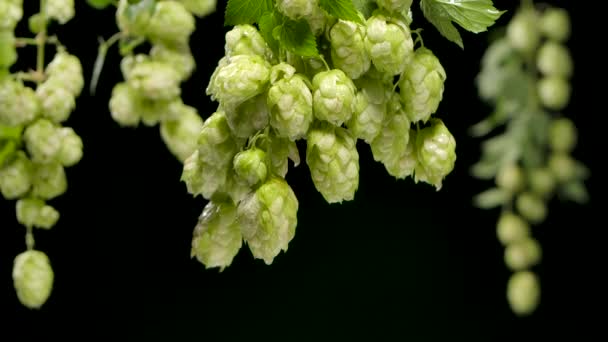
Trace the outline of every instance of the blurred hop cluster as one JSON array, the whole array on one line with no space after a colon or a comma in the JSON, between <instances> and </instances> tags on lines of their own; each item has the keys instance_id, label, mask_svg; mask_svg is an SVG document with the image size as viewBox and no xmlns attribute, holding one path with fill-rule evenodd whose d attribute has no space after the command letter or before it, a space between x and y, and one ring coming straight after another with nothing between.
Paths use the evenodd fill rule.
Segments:
<instances>
[{"instance_id":1,"label":"blurred hop cluster","mask_svg":"<svg viewBox=\"0 0 608 342\"><path fill-rule=\"evenodd\" d=\"M366 17L360 12L360 23L330 16L315 0L278 1L274 10L284 17L306 23L315 37L328 40L328 46L319 51L320 57L302 56L291 50L277 47L253 24L236 24L225 34L225 54L219 61L206 88L206 92L219 106L205 121L196 141L196 148L184 163L182 178L190 194L203 197L209 201L194 232L191 254L208 267L224 268L230 265L244 241L255 258L270 264L281 251L286 251L294 235L297 222L298 200L285 178L290 159L295 167L301 162L297 143L305 144L305 161L316 189L329 204L353 200L359 185L359 162L358 141L369 145L374 159L384 165L389 174L399 179L411 176L415 182L425 182L440 190L445 177L452 171L456 160L455 140L444 123L434 115L442 99L446 74L440 62L428 47L416 47L410 27L411 1L377 1L376 9ZM155 77L160 77L160 68L155 70ZM128 86L129 91L135 93L135 86ZM172 88L164 85L163 93Z\"/></svg>"},{"instance_id":2,"label":"blurred hop cluster","mask_svg":"<svg viewBox=\"0 0 608 342\"><path fill-rule=\"evenodd\" d=\"M55 226L60 216L58 211L46 202L65 193L67 189L66 168L76 165L83 157L83 141L73 129L64 125L76 107L76 100L84 86L83 70L79 59L60 45L55 45L55 53L43 69L25 73L12 70L17 60L18 39L14 35L14 30L24 15L22 0L0 0L0 195L6 200L16 200L16 217L19 223L27 228L26 241L28 250L15 258L13 275L15 288L20 301L29 308L38 308L45 303L50 294L53 280L53 273L47 257L43 252L34 250L32 230L36 228L48 230ZM39 13L32 14L29 20L31 33L37 34L53 20L63 25L74 16L74 0L47 0L45 9L46 17ZM29 82L35 85L30 87Z\"/></svg>"},{"instance_id":3,"label":"blurred hop cluster","mask_svg":"<svg viewBox=\"0 0 608 342\"><path fill-rule=\"evenodd\" d=\"M116 13L117 24L124 38L131 41L149 42L151 47L147 54L129 52L124 54L120 66L124 80L114 86L109 103L111 115L115 122L124 127L135 127L141 124L151 127L159 124L161 137L171 153L182 162L195 150L197 136L202 127L203 121L194 107L184 104L181 98L181 84L190 78L196 66L195 61L189 46L190 37L194 31L196 17L208 16L216 10L216 0L144 1L133 3L127 0L120 0Z\"/></svg>"},{"instance_id":4,"label":"blurred hop cluster","mask_svg":"<svg viewBox=\"0 0 608 342\"><path fill-rule=\"evenodd\" d=\"M548 215L548 202L556 195L563 199L584 203L589 199L583 182L588 176L588 170L582 163L574 159L571 154L577 144L577 130L575 124L562 113L567 107L571 93L569 81L573 73L573 62L566 43L570 35L570 21L568 12L561 8L545 6L541 9L529 3L523 5L516 11L506 27L504 36L491 44L484 55L478 81L480 95L494 104L497 109L492 116L476 125L473 130L479 135L485 135L498 124L507 123L506 131L489 139L484 143L482 160L473 168L473 173L480 178L494 179L496 186L478 195L476 199L478 206L485 208L503 206L496 226L498 239L504 247L504 262L513 273L508 283L507 298L514 313L521 315L530 315L539 305L540 293L539 280L531 269L541 262L541 245L532 235L530 226L543 224Z\"/></svg>"}]
</instances>

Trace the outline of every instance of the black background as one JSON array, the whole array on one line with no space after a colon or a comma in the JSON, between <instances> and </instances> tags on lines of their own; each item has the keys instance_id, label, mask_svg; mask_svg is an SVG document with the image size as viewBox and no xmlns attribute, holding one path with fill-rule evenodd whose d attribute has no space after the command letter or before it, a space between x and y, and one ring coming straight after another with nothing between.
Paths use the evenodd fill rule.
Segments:
<instances>
[{"instance_id":1,"label":"black background","mask_svg":"<svg viewBox=\"0 0 608 342\"><path fill-rule=\"evenodd\" d=\"M508 275L494 230L498 210L483 211L471 206L471 196L492 185L470 177L469 168L479 157L479 140L469 137L466 130L492 110L479 101L473 81L489 35L463 32L464 50L444 39L423 19L417 6L413 28L422 27L425 44L440 58L448 75L445 91L437 116L442 118L457 140L457 168L448 176L441 191L410 179L397 181L375 162L367 145L360 144L360 186L353 202L328 205L314 188L306 164L290 169L287 178L299 199L298 228L287 253L281 253L270 267L252 257L245 245L226 271L209 270L189 256L192 231L206 201L190 196L180 181L181 164L170 155L160 139L158 127L120 128L111 118L107 107L113 85L121 80L117 47L110 49L95 97L84 91L68 124L84 138L84 157L80 164L67 170L69 191L51 202L61 213L61 219L51 231L36 231L36 247L49 255L56 275L54 292L40 311L28 310L19 304L12 286L11 273L13 258L25 249L24 230L14 218L14 201L0 200L0 326L6 341L34 335L49 337L101 336L180 341L274 340L297 341L336 340L480 341L519 340L571 335L581 338L594 328L593 309L600 309L596 274L606 268L593 265L605 254L591 245L606 224L595 220L602 198L599 188L599 158L602 146L596 128L602 109L593 105L598 87L589 78L597 75L598 65L588 58L590 31L596 23L588 19L589 8L575 8L572 1L549 1L570 11L573 24L572 38L568 43L575 61L572 100L566 111L579 127L579 144L573 155L591 169L592 175L587 184L592 200L585 206L553 200L547 220L533 230L543 247L543 263L535 268L542 281L542 303L532 317L518 318L511 313L504 294ZM223 0L215 14L199 20L191 44L198 66L196 74L183 85L183 101L198 108L205 119L217 106L203 93L210 75L224 52ZM117 31L113 9L97 11L77 0L77 16L65 26L51 28L71 52L81 57L88 86L99 37L107 38ZM497 8L509 10L495 26L505 25L519 1L494 1ZM34 66L34 48L21 49L19 66ZM25 19L19 33L27 34Z\"/></svg>"}]
</instances>

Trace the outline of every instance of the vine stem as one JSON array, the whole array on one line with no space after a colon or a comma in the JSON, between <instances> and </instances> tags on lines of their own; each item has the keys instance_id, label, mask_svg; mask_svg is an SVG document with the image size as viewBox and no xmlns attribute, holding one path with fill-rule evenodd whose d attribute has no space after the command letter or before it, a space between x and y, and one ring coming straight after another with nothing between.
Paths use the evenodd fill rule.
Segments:
<instances>
[{"instance_id":1,"label":"vine stem","mask_svg":"<svg viewBox=\"0 0 608 342\"><path fill-rule=\"evenodd\" d=\"M25 236L27 250L33 250L35 245L35 242L33 234L33 229L32 227L28 225L26 228L26 238Z\"/></svg>"},{"instance_id":2,"label":"vine stem","mask_svg":"<svg viewBox=\"0 0 608 342\"><path fill-rule=\"evenodd\" d=\"M39 76L39 79L35 81L40 84L43 80L44 70L45 54L47 30L47 17L46 0L40 0L40 14L42 23L42 27L40 32L36 35L37 51L37 57L36 72Z\"/></svg>"}]
</instances>

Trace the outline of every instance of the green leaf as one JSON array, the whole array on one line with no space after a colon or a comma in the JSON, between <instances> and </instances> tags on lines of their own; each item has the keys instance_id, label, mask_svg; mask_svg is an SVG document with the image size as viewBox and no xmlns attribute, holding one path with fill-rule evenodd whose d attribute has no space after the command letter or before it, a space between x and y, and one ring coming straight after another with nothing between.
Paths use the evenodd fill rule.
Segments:
<instances>
[{"instance_id":1,"label":"green leaf","mask_svg":"<svg viewBox=\"0 0 608 342\"><path fill-rule=\"evenodd\" d=\"M363 15L366 19L370 17L375 9L379 8L374 0L353 0L353 3L357 10L363 14Z\"/></svg>"},{"instance_id":2,"label":"green leaf","mask_svg":"<svg viewBox=\"0 0 608 342\"><path fill-rule=\"evenodd\" d=\"M0 169L7 163L9 162L14 154L17 150L17 144L14 140L10 140L4 143L0 141Z\"/></svg>"},{"instance_id":3,"label":"green leaf","mask_svg":"<svg viewBox=\"0 0 608 342\"><path fill-rule=\"evenodd\" d=\"M362 24L364 24L359 12L355 6L352 0L319 0L319 6L324 10L330 15L343 20L355 22Z\"/></svg>"},{"instance_id":4,"label":"green leaf","mask_svg":"<svg viewBox=\"0 0 608 342\"><path fill-rule=\"evenodd\" d=\"M261 17L258 24L260 33L273 52L278 52L279 42L273 35L273 29L279 25L280 25L280 21L279 17L276 12L268 12Z\"/></svg>"},{"instance_id":5,"label":"green leaf","mask_svg":"<svg viewBox=\"0 0 608 342\"><path fill-rule=\"evenodd\" d=\"M92 7L99 10L104 9L109 6L114 4L115 2L115 0L87 0L87 3Z\"/></svg>"},{"instance_id":6,"label":"green leaf","mask_svg":"<svg viewBox=\"0 0 608 342\"><path fill-rule=\"evenodd\" d=\"M424 16L430 23L436 27L440 34L450 41L456 44L464 50L464 46L461 36L457 29L452 23L446 11L442 8L438 6L434 6L433 0L421 0L420 5Z\"/></svg>"},{"instance_id":7,"label":"green leaf","mask_svg":"<svg viewBox=\"0 0 608 342\"><path fill-rule=\"evenodd\" d=\"M511 198L511 193L503 189L497 188L492 188L482 192L475 196L473 201L475 206L484 209L491 209L506 204Z\"/></svg>"},{"instance_id":8,"label":"green leaf","mask_svg":"<svg viewBox=\"0 0 608 342\"><path fill-rule=\"evenodd\" d=\"M273 35L281 44L283 48L295 54L306 57L315 57L319 56L316 39L307 21L303 20L293 21L295 20L285 20L282 25L278 26L273 29Z\"/></svg>"},{"instance_id":9,"label":"green leaf","mask_svg":"<svg viewBox=\"0 0 608 342\"><path fill-rule=\"evenodd\" d=\"M244 24L253 24L259 22L263 15L273 10L273 0L229 0L226 6L224 24L226 26Z\"/></svg>"},{"instance_id":10,"label":"green leaf","mask_svg":"<svg viewBox=\"0 0 608 342\"><path fill-rule=\"evenodd\" d=\"M432 7L437 7L443 9L442 13L447 14L450 20L456 23L466 30L475 33L486 32L488 27L492 26L495 22L505 11L500 11L495 8L491 0L421 0Z\"/></svg>"}]
</instances>

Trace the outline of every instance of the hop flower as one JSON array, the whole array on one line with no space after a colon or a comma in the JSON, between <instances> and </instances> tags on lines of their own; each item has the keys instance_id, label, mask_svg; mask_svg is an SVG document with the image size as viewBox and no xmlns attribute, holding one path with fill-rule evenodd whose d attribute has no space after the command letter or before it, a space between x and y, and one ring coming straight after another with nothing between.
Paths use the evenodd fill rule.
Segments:
<instances>
[{"instance_id":1,"label":"hop flower","mask_svg":"<svg viewBox=\"0 0 608 342\"><path fill-rule=\"evenodd\" d=\"M504 245L508 245L512 243L522 240L530 235L530 227L528 223L521 217L510 211L506 211L501 214L498 220L497 225L497 235L500 242Z\"/></svg>"},{"instance_id":2,"label":"hop flower","mask_svg":"<svg viewBox=\"0 0 608 342\"><path fill-rule=\"evenodd\" d=\"M258 148L252 148L236 154L233 161L233 166L236 174L250 186L255 186L265 181L268 174L268 168L266 164L266 153L262 150Z\"/></svg>"},{"instance_id":3,"label":"hop flower","mask_svg":"<svg viewBox=\"0 0 608 342\"><path fill-rule=\"evenodd\" d=\"M540 18L539 27L541 32L548 38L557 42L565 42L570 37L571 31L571 24L568 12L562 8L547 8Z\"/></svg>"},{"instance_id":4,"label":"hop flower","mask_svg":"<svg viewBox=\"0 0 608 342\"><path fill-rule=\"evenodd\" d=\"M199 17L204 17L213 13L216 11L217 4L217 0L180 0L180 1L188 11Z\"/></svg>"},{"instance_id":5,"label":"hop flower","mask_svg":"<svg viewBox=\"0 0 608 342\"><path fill-rule=\"evenodd\" d=\"M540 42L541 37L538 25L538 18L534 9L526 10L528 9L517 12L507 25L506 32L506 37L513 48L523 53L530 53L535 50Z\"/></svg>"},{"instance_id":6,"label":"hop flower","mask_svg":"<svg viewBox=\"0 0 608 342\"><path fill-rule=\"evenodd\" d=\"M122 82L116 84L113 88L109 103L109 107L112 119L122 126L130 126L134 127L139 124L141 117L141 112L139 111L136 91L131 88L127 83Z\"/></svg>"},{"instance_id":7,"label":"hop flower","mask_svg":"<svg viewBox=\"0 0 608 342\"><path fill-rule=\"evenodd\" d=\"M64 168L61 164L54 162L56 163L38 164L34 164L34 173L31 194L34 197L40 198L45 200L49 200L57 197L65 193L67 189L67 180Z\"/></svg>"},{"instance_id":8,"label":"hop flower","mask_svg":"<svg viewBox=\"0 0 608 342\"><path fill-rule=\"evenodd\" d=\"M193 234L191 255L196 258L208 268L219 267L221 272L232 263L232 262L242 245L242 236L239 222L237 220L237 210L233 203L225 202L218 203L212 201L208 202L199 218Z\"/></svg>"},{"instance_id":9,"label":"hop flower","mask_svg":"<svg viewBox=\"0 0 608 342\"><path fill-rule=\"evenodd\" d=\"M365 46L375 67L380 71L393 75L401 74L413 56L414 45L409 28L405 23L397 24L389 22L389 18L381 14L374 14L366 21L366 29Z\"/></svg>"},{"instance_id":10,"label":"hop flower","mask_svg":"<svg viewBox=\"0 0 608 342\"><path fill-rule=\"evenodd\" d=\"M270 178L254 192L247 196L237 207L237 219L241 226L241 232L254 257L258 259L263 259L268 266L281 251L287 251L289 242L294 238L297 221L298 201L293 191L285 180L280 178Z\"/></svg>"},{"instance_id":11,"label":"hop flower","mask_svg":"<svg viewBox=\"0 0 608 342\"><path fill-rule=\"evenodd\" d=\"M578 139L576 126L570 119L566 118L559 118L553 120L550 125L549 130L549 144L553 151L559 152L568 153L572 151L576 145Z\"/></svg>"},{"instance_id":12,"label":"hop flower","mask_svg":"<svg viewBox=\"0 0 608 342\"><path fill-rule=\"evenodd\" d=\"M548 160L548 167L557 182L566 183L572 180L576 177L577 171L577 164L575 160L568 154L563 152L558 152L556 153L551 153Z\"/></svg>"},{"instance_id":13,"label":"hop flower","mask_svg":"<svg viewBox=\"0 0 608 342\"><path fill-rule=\"evenodd\" d=\"M56 160L61 151L62 143L62 138L57 125L46 119L39 119L26 128L23 135L25 146L33 162L40 163L49 163Z\"/></svg>"},{"instance_id":14,"label":"hop flower","mask_svg":"<svg viewBox=\"0 0 608 342\"><path fill-rule=\"evenodd\" d=\"M551 110L559 111L565 108L570 100L571 90L570 84L564 78L557 76L547 76L542 78L538 81L537 88L540 101L544 106Z\"/></svg>"},{"instance_id":15,"label":"hop flower","mask_svg":"<svg viewBox=\"0 0 608 342\"><path fill-rule=\"evenodd\" d=\"M196 63L188 45L180 46L168 46L161 44L154 44L150 51L150 56L152 60L158 61L172 66L177 72L181 81L188 79L192 74L196 66Z\"/></svg>"},{"instance_id":16,"label":"hop flower","mask_svg":"<svg viewBox=\"0 0 608 342\"><path fill-rule=\"evenodd\" d=\"M22 82L14 80L9 77L4 77L0 76L0 124L11 126L26 125L36 119L40 112L41 107L39 101L34 92L34 90L29 87L24 86Z\"/></svg>"},{"instance_id":17,"label":"hop flower","mask_svg":"<svg viewBox=\"0 0 608 342\"><path fill-rule=\"evenodd\" d=\"M46 205L44 201L32 198L25 198L17 201L16 206L17 219L20 224L27 227L33 227L45 229L50 229L56 224L60 217L59 212L50 205Z\"/></svg>"},{"instance_id":18,"label":"hop flower","mask_svg":"<svg viewBox=\"0 0 608 342\"><path fill-rule=\"evenodd\" d=\"M296 20L308 17L313 14L314 8L318 6L318 0L277 0L276 5L278 10L285 15L291 19Z\"/></svg>"},{"instance_id":19,"label":"hop flower","mask_svg":"<svg viewBox=\"0 0 608 342\"><path fill-rule=\"evenodd\" d=\"M61 138L61 150L60 148L58 159L63 166L68 167L73 166L79 162L82 158L83 154L83 144L82 140L78 134L70 127L61 127L58 132Z\"/></svg>"},{"instance_id":20,"label":"hop flower","mask_svg":"<svg viewBox=\"0 0 608 342\"><path fill-rule=\"evenodd\" d=\"M16 27L18 22L22 20L23 14L23 0L5 0L0 2L0 31L14 31Z\"/></svg>"},{"instance_id":21,"label":"hop flower","mask_svg":"<svg viewBox=\"0 0 608 342\"><path fill-rule=\"evenodd\" d=\"M241 138L246 138L251 136L256 132L262 129L268 125L269 118L269 110L267 104L267 93L263 93L247 100L235 107L229 107L225 109L225 113L228 125L235 136Z\"/></svg>"},{"instance_id":22,"label":"hop flower","mask_svg":"<svg viewBox=\"0 0 608 342\"><path fill-rule=\"evenodd\" d=\"M314 115L317 119L327 121L336 126L340 126L351 118L354 108L354 102L356 91L356 87L353 82L344 72L339 69L328 70L316 74L312 80L313 94L313 105Z\"/></svg>"},{"instance_id":23,"label":"hop flower","mask_svg":"<svg viewBox=\"0 0 608 342\"><path fill-rule=\"evenodd\" d=\"M316 188L322 195L328 203L333 203L352 200L359 184L359 156L356 146L356 139L345 129L340 127L336 127L326 123L321 123L316 127L312 128L309 132L307 138L307 143L306 160L309 167L314 184Z\"/></svg>"},{"instance_id":24,"label":"hop flower","mask_svg":"<svg viewBox=\"0 0 608 342\"><path fill-rule=\"evenodd\" d=\"M520 215L532 223L537 224L543 221L546 217L547 213L547 209L545 204L539 196L527 191L518 195L515 202L515 206Z\"/></svg>"},{"instance_id":25,"label":"hop flower","mask_svg":"<svg viewBox=\"0 0 608 342\"><path fill-rule=\"evenodd\" d=\"M165 120L161 122L160 127L161 136L170 151L182 162L188 158L197 148L197 139L203 126L203 120L199 115L195 108L182 104L180 107L181 114L174 120Z\"/></svg>"},{"instance_id":26,"label":"hop flower","mask_svg":"<svg viewBox=\"0 0 608 342\"><path fill-rule=\"evenodd\" d=\"M33 165L26 155L23 151L17 151L12 161L3 167L0 167L0 192L5 199L10 200L18 198L26 194L31 187L33 174Z\"/></svg>"},{"instance_id":27,"label":"hop flower","mask_svg":"<svg viewBox=\"0 0 608 342\"><path fill-rule=\"evenodd\" d=\"M514 271L520 271L536 265L540 262L542 255L541 248L538 241L530 237L525 237L522 239L511 243L506 247L504 257L505 262L508 268Z\"/></svg>"},{"instance_id":28,"label":"hop flower","mask_svg":"<svg viewBox=\"0 0 608 342\"><path fill-rule=\"evenodd\" d=\"M387 111L388 88L392 91L392 86L386 87L381 81L363 77L357 85L361 89L357 93L355 99L355 107L352 117L346 124L348 128L356 138L362 139L369 144L380 134Z\"/></svg>"},{"instance_id":29,"label":"hop flower","mask_svg":"<svg viewBox=\"0 0 608 342\"><path fill-rule=\"evenodd\" d=\"M116 21L119 29L126 34L137 36L145 36L148 25L150 21L152 11L146 10L134 11L134 13L129 13L131 4L129 0L119 0L116 12Z\"/></svg>"},{"instance_id":30,"label":"hop flower","mask_svg":"<svg viewBox=\"0 0 608 342\"><path fill-rule=\"evenodd\" d=\"M48 77L47 82L51 80L56 84L60 84L64 88L70 91L75 98L81 94L84 84L83 69L80 60L75 56L65 51L59 51L47 66L46 73Z\"/></svg>"},{"instance_id":31,"label":"hop flower","mask_svg":"<svg viewBox=\"0 0 608 342\"><path fill-rule=\"evenodd\" d=\"M516 193L522 190L525 184L524 173L521 167L514 163L510 163L502 166L498 171L496 177L496 184L501 188L512 193Z\"/></svg>"},{"instance_id":32,"label":"hop flower","mask_svg":"<svg viewBox=\"0 0 608 342\"><path fill-rule=\"evenodd\" d=\"M303 138L308 130L313 119L313 97L311 92L306 83L305 77L299 74L288 77L284 77L272 85L269 90L267 100L270 111L270 123L279 136L288 138L292 140Z\"/></svg>"},{"instance_id":33,"label":"hop flower","mask_svg":"<svg viewBox=\"0 0 608 342\"><path fill-rule=\"evenodd\" d=\"M416 138L418 164L416 168L415 175L416 182L420 181L424 181L435 186L437 190L441 190L443 178L449 174L454 168L456 157L455 151L456 143L454 138L440 119L431 119L431 125L419 131Z\"/></svg>"},{"instance_id":34,"label":"hop flower","mask_svg":"<svg viewBox=\"0 0 608 342\"><path fill-rule=\"evenodd\" d=\"M17 60L17 52L15 43L15 39L13 31L4 31L0 30L0 69L9 69Z\"/></svg>"},{"instance_id":35,"label":"hop flower","mask_svg":"<svg viewBox=\"0 0 608 342\"><path fill-rule=\"evenodd\" d=\"M556 184L556 180L550 169L546 167L529 170L527 178L530 189L534 194L543 198L548 198L552 194L555 189Z\"/></svg>"},{"instance_id":36,"label":"hop flower","mask_svg":"<svg viewBox=\"0 0 608 342\"><path fill-rule=\"evenodd\" d=\"M46 254L40 251L34 250L28 250L16 256L14 260L13 270L12 274L14 286L18 298L23 305L31 309L39 309L48 299L52 291L54 277L54 273L51 267L50 262Z\"/></svg>"},{"instance_id":37,"label":"hop flower","mask_svg":"<svg viewBox=\"0 0 608 342\"><path fill-rule=\"evenodd\" d=\"M175 1L162 1L156 3L156 7L150 19L146 28L146 35L153 43L157 43L171 45L187 45L190 37L195 28L195 18L184 6L181 2Z\"/></svg>"},{"instance_id":38,"label":"hop flower","mask_svg":"<svg viewBox=\"0 0 608 342\"><path fill-rule=\"evenodd\" d=\"M384 9L390 12L402 13L410 9L410 8L412 4L413 0L378 0L376 1L379 7Z\"/></svg>"},{"instance_id":39,"label":"hop flower","mask_svg":"<svg viewBox=\"0 0 608 342\"><path fill-rule=\"evenodd\" d=\"M446 73L436 56L427 48L421 47L415 51L413 59L406 67L402 77L399 83L401 98L403 102L405 112L411 122L415 123L419 121L426 122L437 109L443 97L444 85L446 78Z\"/></svg>"},{"instance_id":40,"label":"hop flower","mask_svg":"<svg viewBox=\"0 0 608 342\"><path fill-rule=\"evenodd\" d=\"M36 88L36 95L40 101L42 108L42 116L56 123L61 123L67 120L76 107L76 100L71 90L64 87L64 84L58 79L54 78L50 78Z\"/></svg>"},{"instance_id":41,"label":"hop flower","mask_svg":"<svg viewBox=\"0 0 608 342\"><path fill-rule=\"evenodd\" d=\"M512 275L508 281L507 290L507 299L514 313L521 316L530 314L535 310L538 305L540 297L540 290L539 281L536 275L529 271L519 271Z\"/></svg>"},{"instance_id":42,"label":"hop flower","mask_svg":"<svg viewBox=\"0 0 608 342\"><path fill-rule=\"evenodd\" d=\"M46 13L49 18L57 20L61 25L65 24L74 17L75 11L74 0L46 0Z\"/></svg>"},{"instance_id":43,"label":"hop flower","mask_svg":"<svg viewBox=\"0 0 608 342\"><path fill-rule=\"evenodd\" d=\"M239 55L257 55L266 58L270 58L271 52L268 46L258 30L253 25L245 24L236 25L229 31L225 34L225 55L229 57Z\"/></svg>"},{"instance_id":44,"label":"hop flower","mask_svg":"<svg viewBox=\"0 0 608 342\"><path fill-rule=\"evenodd\" d=\"M269 174L273 174L283 178L285 177L288 171L288 160L290 159L294 162L294 166L298 166L300 162L299 152L295 141L290 140L287 138L281 138L270 132L267 139L263 139L263 143L260 144L262 149L266 152L266 156L270 163L268 166L269 170Z\"/></svg>"},{"instance_id":45,"label":"hop flower","mask_svg":"<svg viewBox=\"0 0 608 342\"><path fill-rule=\"evenodd\" d=\"M365 73L369 68L371 64L370 58L364 44L365 32L365 26L350 21L338 20L333 26L330 31L331 53L332 60L336 68L341 70L352 79L356 79Z\"/></svg>"},{"instance_id":46,"label":"hop flower","mask_svg":"<svg viewBox=\"0 0 608 342\"><path fill-rule=\"evenodd\" d=\"M547 76L557 76L566 79L571 78L573 71L573 62L569 50L562 44L550 41L547 41L541 45L537 53L536 62L537 67L540 72Z\"/></svg>"},{"instance_id":47,"label":"hop flower","mask_svg":"<svg viewBox=\"0 0 608 342\"><path fill-rule=\"evenodd\" d=\"M152 100L170 100L181 95L180 85L181 79L181 75L172 65L162 62L148 60L135 64L129 74L127 82L132 88L146 98Z\"/></svg>"}]
</instances>

